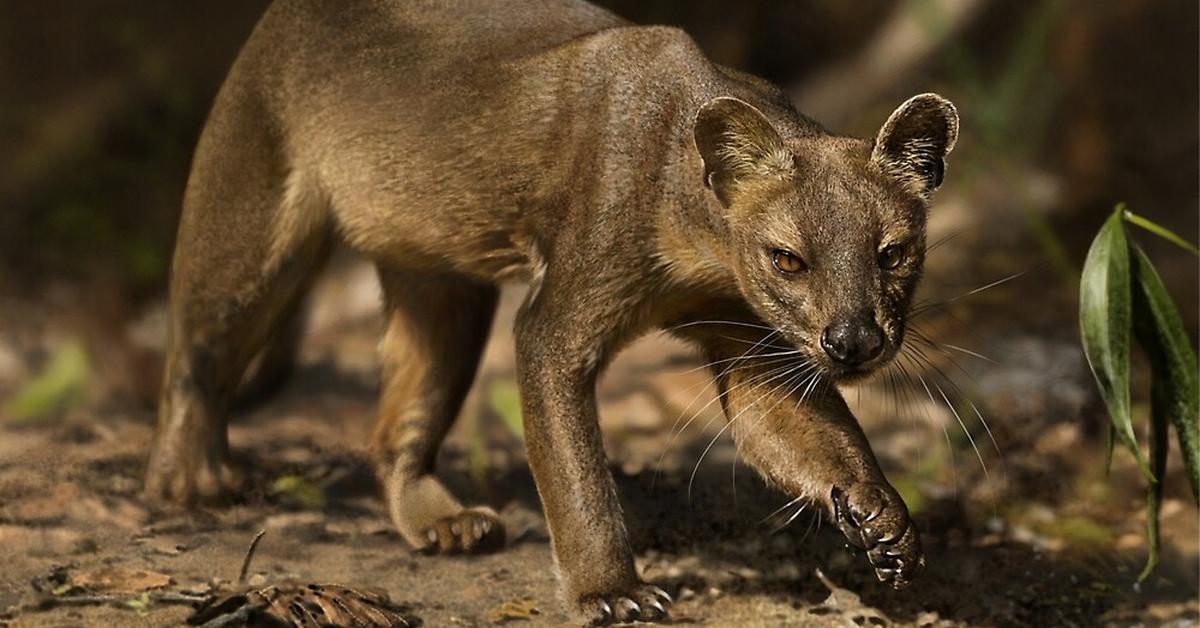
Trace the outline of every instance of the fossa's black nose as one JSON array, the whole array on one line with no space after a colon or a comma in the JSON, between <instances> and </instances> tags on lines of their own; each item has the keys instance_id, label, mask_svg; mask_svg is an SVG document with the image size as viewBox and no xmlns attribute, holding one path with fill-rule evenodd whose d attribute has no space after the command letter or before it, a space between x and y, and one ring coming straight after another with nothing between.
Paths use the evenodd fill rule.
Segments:
<instances>
[{"instance_id":1,"label":"fossa's black nose","mask_svg":"<svg viewBox=\"0 0 1200 628\"><path fill-rule=\"evenodd\" d=\"M881 353L884 342L883 332L870 312L862 312L837 319L826 327L821 336L821 346L832 359L845 366L857 366L872 360Z\"/></svg>"}]
</instances>

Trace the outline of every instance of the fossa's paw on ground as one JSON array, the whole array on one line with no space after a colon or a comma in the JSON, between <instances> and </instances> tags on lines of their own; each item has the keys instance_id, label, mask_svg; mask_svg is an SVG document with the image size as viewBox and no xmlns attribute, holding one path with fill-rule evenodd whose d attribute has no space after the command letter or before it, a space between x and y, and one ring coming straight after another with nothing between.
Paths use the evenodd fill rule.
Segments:
<instances>
[{"instance_id":1,"label":"fossa's paw on ground","mask_svg":"<svg viewBox=\"0 0 1200 628\"><path fill-rule=\"evenodd\" d=\"M924 566L925 562L917 531L902 500L890 487L872 483L861 483L844 490L834 486L832 494L835 521L848 540L853 544L865 550L879 580L898 590L907 587Z\"/></svg>"},{"instance_id":2,"label":"fossa's paw on ground","mask_svg":"<svg viewBox=\"0 0 1200 628\"><path fill-rule=\"evenodd\" d=\"M158 455L152 459L148 468L145 484L145 495L152 501L164 502L184 506L226 504L240 491L243 484L243 476L229 461L219 457L200 454L195 456L175 455Z\"/></svg>"},{"instance_id":3,"label":"fossa's paw on ground","mask_svg":"<svg viewBox=\"0 0 1200 628\"><path fill-rule=\"evenodd\" d=\"M604 626L616 623L665 621L669 618L668 610L673 601L670 595L658 587L646 584L639 584L628 591L609 595L585 597L579 604L579 613L587 626Z\"/></svg>"},{"instance_id":4,"label":"fossa's paw on ground","mask_svg":"<svg viewBox=\"0 0 1200 628\"><path fill-rule=\"evenodd\" d=\"M429 553L452 554L473 553L484 553L498 550L503 547L505 539L504 527L495 514L489 510L481 508L464 509L455 515L439 519L422 534L428 543L420 550Z\"/></svg>"}]
</instances>

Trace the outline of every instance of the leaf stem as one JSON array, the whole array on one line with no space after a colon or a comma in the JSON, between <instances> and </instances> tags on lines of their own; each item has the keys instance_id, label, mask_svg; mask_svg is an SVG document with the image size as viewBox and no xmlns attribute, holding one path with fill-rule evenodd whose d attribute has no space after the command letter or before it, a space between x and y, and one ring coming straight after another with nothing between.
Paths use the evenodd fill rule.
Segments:
<instances>
[{"instance_id":1,"label":"leaf stem","mask_svg":"<svg viewBox=\"0 0 1200 628\"><path fill-rule=\"evenodd\" d=\"M1118 205L1118 209L1120 210L1125 221L1151 232L1185 250L1196 256L1200 256L1200 250L1194 245L1172 232L1162 226L1132 212L1123 203Z\"/></svg>"}]
</instances>

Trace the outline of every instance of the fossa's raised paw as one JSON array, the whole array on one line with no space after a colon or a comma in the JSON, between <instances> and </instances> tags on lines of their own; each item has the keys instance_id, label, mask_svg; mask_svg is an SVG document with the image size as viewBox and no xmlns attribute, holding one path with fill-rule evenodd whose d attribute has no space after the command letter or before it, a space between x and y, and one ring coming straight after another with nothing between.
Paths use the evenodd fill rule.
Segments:
<instances>
[{"instance_id":1,"label":"fossa's raised paw","mask_svg":"<svg viewBox=\"0 0 1200 628\"><path fill-rule=\"evenodd\" d=\"M439 519L425 531L424 536L428 544L421 548L422 552L447 554L474 553L484 553L498 550L503 547L505 539L504 527L494 512L485 508L470 508L451 516Z\"/></svg>"},{"instance_id":2,"label":"fossa's raised paw","mask_svg":"<svg viewBox=\"0 0 1200 628\"><path fill-rule=\"evenodd\" d=\"M639 584L628 591L606 595L584 597L579 604L579 613L586 626L606 626L614 623L643 622L659 622L669 619L668 610L673 601L670 595L658 587L646 584Z\"/></svg>"},{"instance_id":3,"label":"fossa's raised paw","mask_svg":"<svg viewBox=\"0 0 1200 628\"><path fill-rule=\"evenodd\" d=\"M906 588L925 565L917 531L903 502L893 489L885 485L873 483L859 483L844 490L834 486L831 496L836 524L851 543L865 550L879 580L897 589Z\"/></svg>"}]
</instances>

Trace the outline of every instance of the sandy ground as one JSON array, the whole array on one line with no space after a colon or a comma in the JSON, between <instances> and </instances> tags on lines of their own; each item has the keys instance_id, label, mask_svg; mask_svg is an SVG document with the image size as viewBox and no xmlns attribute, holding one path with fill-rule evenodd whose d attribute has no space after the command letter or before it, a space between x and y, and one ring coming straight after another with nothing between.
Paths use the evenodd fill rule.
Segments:
<instances>
[{"instance_id":1,"label":"sandy ground","mask_svg":"<svg viewBox=\"0 0 1200 628\"><path fill-rule=\"evenodd\" d=\"M675 595L674 622L718 626L1196 625L1197 619L1197 513L1176 470L1162 518L1167 539L1159 572L1138 590L1132 586L1144 556L1140 488L1127 456L1119 454L1107 479L1095 423L1101 419L1077 348L1051 333L1012 331L972 337L976 349L991 351L998 363L974 368L960 382L989 417L997 447L974 420L961 429L951 413L908 392L849 392L887 472L915 513L927 552L929 569L912 589L896 593L875 582L864 556L846 547L835 531L807 511L779 530L769 515L787 501L739 463L725 435L692 471L721 424L707 379L684 347L660 336L642 341L622 355L601 384L600 398L607 445L642 574ZM518 438L503 425L512 395L512 352L507 330L519 294L508 294L478 384L442 457L442 471L455 487L499 510L508 528L508 545L500 553L476 557L432 557L412 553L391 529L363 455L377 392L374 349L380 324L373 278L365 266L343 262L319 287L299 373L279 395L235 418L231 444L252 475L251 489L233 507L188 513L157 509L140 498L141 476L153 421L151 410L100 400L27 425L0 421L0 626L171 625L186 619L192 608L141 597L141 592L205 592L235 580L252 536L267 530L248 572L251 585L293 580L382 587L430 626L486 625L503 620L558 626L568 621L557 599L548 537ZM55 588L55 583L93 581L104 569L127 577L115 604L63 604L81 589ZM677 418L695 415L690 427L671 442ZM300 489L272 490L284 477Z\"/></svg>"}]
</instances>

